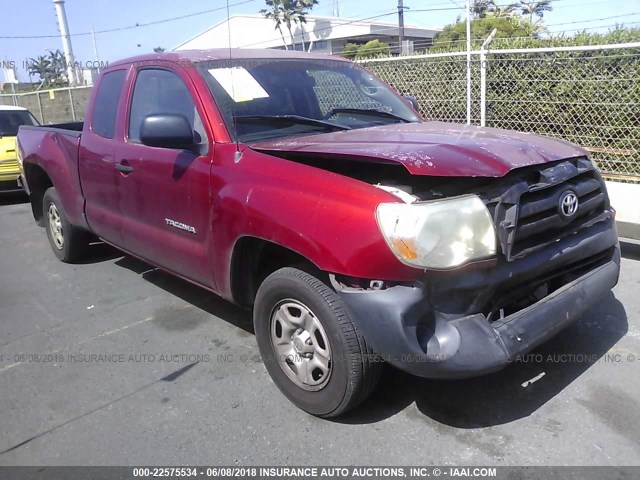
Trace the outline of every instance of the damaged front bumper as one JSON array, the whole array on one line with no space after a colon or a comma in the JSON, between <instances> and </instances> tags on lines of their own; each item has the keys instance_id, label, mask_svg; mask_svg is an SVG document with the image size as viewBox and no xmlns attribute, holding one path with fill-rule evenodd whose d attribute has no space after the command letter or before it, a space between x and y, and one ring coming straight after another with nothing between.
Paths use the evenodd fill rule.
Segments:
<instances>
[{"instance_id":1,"label":"damaged front bumper","mask_svg":"<svg viewBox=\"0 0 640 480\"><path fill-rule=\"evenodd\" d=\"M574 322L617 283L620 269L620 253L613 217L580 233L561 240L539 251L513 262L501 261L489 268L446 272L429 272L422 281L409 285L399 285L377 290L366 290L346 287L332 277L334 287L350 311L357 326L375 352L397 367L417 376L433 378L462 378L482 375L499 370L518 357L546 341ZM518 290L531 292L544 287L550 292L522 309L510 311L493 320L495 310L504 313L495 299ZM493 313L482 312L490 304Z\"/></svg>"}]
</instances>

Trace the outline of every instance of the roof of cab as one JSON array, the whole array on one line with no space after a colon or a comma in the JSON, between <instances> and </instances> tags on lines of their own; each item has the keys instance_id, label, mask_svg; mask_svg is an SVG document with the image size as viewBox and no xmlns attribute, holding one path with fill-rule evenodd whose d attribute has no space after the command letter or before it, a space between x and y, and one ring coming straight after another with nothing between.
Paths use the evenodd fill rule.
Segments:
<instances>
[{"instance_id":1,"label":"roof of cab","mask_svg":"<svg viewBox=\"0 0 640 480\"><path fill-rule=\"evenodd\" d=\"M272 49L208 49L206 50L185 50L143 55L127 58L111 63L109 67L137 63L143 63L147 62L151 64L155 62L190 63L217 60L244 59L298 59L321 60L330 60L349 61L344 58L322 54Z\"/></svg>"},{"instance_id":2,"label":"roof of cab","mask_svg":"<svg viewBox=\"0 0 640 480\"><path fill-rule=\"evenodd\" d=\"M4 105L0 105L0 111L4 110L17 111L23 111L28 110L24 107L16 106Z\"/></svg>"}]
</instances>

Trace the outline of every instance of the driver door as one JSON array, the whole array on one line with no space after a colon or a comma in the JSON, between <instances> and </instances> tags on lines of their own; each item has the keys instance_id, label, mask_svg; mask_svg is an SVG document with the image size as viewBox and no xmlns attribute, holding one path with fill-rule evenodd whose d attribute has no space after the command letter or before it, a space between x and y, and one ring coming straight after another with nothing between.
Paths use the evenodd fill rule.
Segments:
<instances>
[{"instance_id":1,"label":"driver door","mask_svg":"<svg viewBox=\"0 0 640 480\"><path fill-rule=\"evenodd\" d=\"M213 149L209 141L211 137L203 123L202 109L189 87L190 81L187 75L183 76L172 70L161 68L144 68L137 71L127 115L126 136L116 152L118 190L121 194L120 207L122 213L125 249L151 262L186 278L208 286L213 286L207 243L210 223L210 207L209 180ZM144 117L155 114L179 114L188 119L194 132L194 149L184 150L146 146L140 142L140 128Z\"/></svg>"}]
</instances>

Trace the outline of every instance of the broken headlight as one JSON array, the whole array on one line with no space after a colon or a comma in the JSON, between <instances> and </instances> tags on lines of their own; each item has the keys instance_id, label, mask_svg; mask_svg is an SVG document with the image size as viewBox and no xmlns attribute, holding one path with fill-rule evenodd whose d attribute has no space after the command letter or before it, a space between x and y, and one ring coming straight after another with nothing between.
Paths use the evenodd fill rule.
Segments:
<instances>
[{"instance_id":1,"label":"broken headlight","mask_svg":"<svg viewBox=\"0 0 640 480\"><path fill-rule=\"evenodd\" d=\"M488 258L496 255L496 237L494 225L489 212L481 199L475 195L465 195L446 199L408 204L404 203L385 203L378 205L376 214L379 226L390 248L402 262L411 266L435 269L444 269L456 267L471 261Z\"/></svg>"}]
</instances>

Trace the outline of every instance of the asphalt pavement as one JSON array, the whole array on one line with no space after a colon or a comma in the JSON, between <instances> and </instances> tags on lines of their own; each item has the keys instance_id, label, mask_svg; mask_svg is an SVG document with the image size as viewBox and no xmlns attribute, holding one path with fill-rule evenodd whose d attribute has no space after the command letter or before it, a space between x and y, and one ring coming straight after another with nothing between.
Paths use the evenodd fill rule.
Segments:
<instances>
[{"instance_id":1,"label":"asphalt pavement","mask_svg":"<svg viewBox=\"0 0 640 480\"><path fill-rule=\"evenodd\" d=\"M503 372L465 381L436 381L415 378L388 367L374 396L353 413L335 420L320 420L293 407L275 387L260 361L252 328L250 313L103 244L94 244L84 264L70 265L59 262L51 252L43 229L34 224L25 196L3 196L0 201L0 465L472 465L640 465L640 244L623 242L621 283L577 323Z\"/></svg>"}]
</instances>

